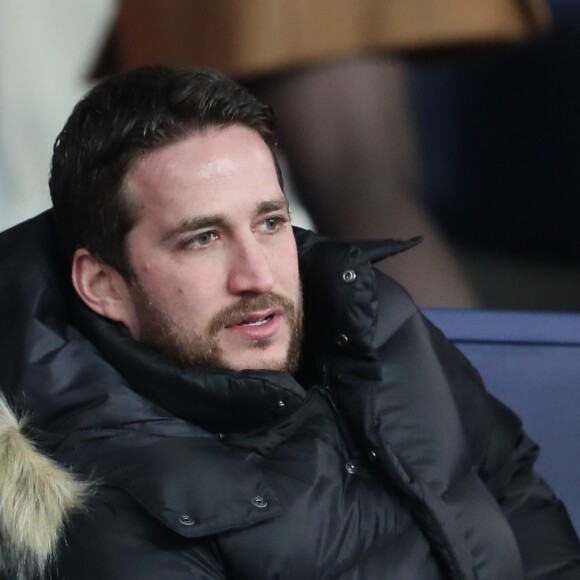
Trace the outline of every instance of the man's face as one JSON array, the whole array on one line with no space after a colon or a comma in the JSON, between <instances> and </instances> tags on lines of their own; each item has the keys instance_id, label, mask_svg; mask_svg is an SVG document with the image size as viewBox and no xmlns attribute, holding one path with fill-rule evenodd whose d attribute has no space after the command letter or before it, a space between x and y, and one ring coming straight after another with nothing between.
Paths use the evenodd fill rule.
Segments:
<instances>
[{"instance_id":1,"label":"man's face","mask_svg":"<svg viewBox=\"0 0 580 580\"><path fill-rule=\"evenodd\" d=\"M287 203L279 184L270 150L257 133L242 125L194 133L177 143L147 153L136 162L126 178L126 194L136 212L137 220L126 241L128 254L135 276L128 286L127 325L132 336L183 362L235 369L293 369L296 365L301 339L302 309L296 245L289 220Z\"/></svg>"}]
</instances>

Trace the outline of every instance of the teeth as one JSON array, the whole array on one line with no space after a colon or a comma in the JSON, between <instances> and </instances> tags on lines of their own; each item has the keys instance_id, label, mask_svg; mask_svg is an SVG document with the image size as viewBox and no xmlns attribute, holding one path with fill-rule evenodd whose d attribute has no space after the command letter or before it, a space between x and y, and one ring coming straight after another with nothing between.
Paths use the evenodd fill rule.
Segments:
<instances>
[{"instance_id":1,"label":"teeth","mask_svg":"<svg viewBox=\"0 0 580 580\"><path fill-rule=\"evenodd\" d=\"M250 326L260 326L266 323L272 319L272 315L270 315L264 318L252 321L250 321L242 323L243 325Z\"/></svg>"},{"instance_id":2,"label":"teeth","mask_svg":"<svg viewBox=\"0 0 580 580\"><path fill-rule=\"evenodd\" d=\"M264 318L266 319L260 319L255 321L249 322L244 323L244 325L249 326L259 326L265 324L268 320L268 318Z\"/></svg>"}]
</instances>

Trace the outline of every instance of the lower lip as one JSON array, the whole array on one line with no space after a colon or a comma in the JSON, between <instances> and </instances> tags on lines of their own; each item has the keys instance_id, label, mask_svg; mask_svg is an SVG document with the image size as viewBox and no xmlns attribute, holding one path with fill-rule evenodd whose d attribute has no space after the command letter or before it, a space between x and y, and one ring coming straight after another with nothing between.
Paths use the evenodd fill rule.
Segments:
<instances>
[{"instance_id":1,"label":"lower lip","mask_svg":"<svg viewBox=\"0 0 580 580\"><path fill-rule=\"evenodd\" d=\"M277 332L279 328L281 319L281 315L273 315L268 321L260 325L243 325L243 324L227 327L226 330L234 332L239 335L248 340L263 340L272 338Z\"/></svg>"}]
</instances>

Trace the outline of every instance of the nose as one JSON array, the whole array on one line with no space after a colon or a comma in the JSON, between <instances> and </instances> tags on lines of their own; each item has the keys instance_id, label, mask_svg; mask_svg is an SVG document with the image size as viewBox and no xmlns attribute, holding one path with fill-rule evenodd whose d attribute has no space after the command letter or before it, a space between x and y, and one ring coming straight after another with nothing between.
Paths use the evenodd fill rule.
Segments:
<instances>
[{"instance_id":1,"label":"nose","mask_svg":"<svg viewBox=\"0 0 580 580\"><path fill-rule=\"evenodd\" d=\"M264 249L251 234L247 239L242 241L238 240L236 244L236 248L232 255L232 261L228 278L228 286L229 292L235 295L246 293L263 294L271 291L274 285L274 277L270 266L269 259Z\"/></svg>"}]
</instances>

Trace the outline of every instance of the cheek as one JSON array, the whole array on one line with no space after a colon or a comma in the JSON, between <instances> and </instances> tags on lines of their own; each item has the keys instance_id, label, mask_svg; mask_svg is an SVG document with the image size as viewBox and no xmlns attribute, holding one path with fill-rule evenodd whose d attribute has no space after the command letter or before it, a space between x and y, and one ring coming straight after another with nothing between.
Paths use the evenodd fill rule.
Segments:
<instances>
[{"instance_id":1,"label":"cheek","mask_svg":"<svg viewBox=\"0 0 580 580\"><path fill-rule=\"evenodd\" d=\"M176 318L180 312L185 313L190 310L190 304L196 304L195 297L191 295L191 285L181 276L175 275L175 272L165 272L158 268L154 269L150 268L142 269L138 274L139 282L150 298L154 302L158 308Z\"/></svg>"},{"instance_id":2,"label":"cheek","mask_svg":"<svg viewBox=\"0 0 580 580\"><path fill-rule=\"evenodd\" d=\"M177 279L172 280L166 289L165 298L172 315L178 320L187 321L189 325L193 325L202 328L217 310L220 302L220 295L217 288L212 285L211 281L201 284L199 278L192 279L182 276Z\"/></svg>"},{"instance_id":3,"label":"cheek","mask_svg":"<svg viewBox=\"0 0 580 580\"><path fill-rule=\"evenodd\" d=\"M207 264L199 259L194 265L187 260L179 260L147 245L144 251L140 245L133 243L131 257L135 272L141 286L157 307L174 321L196 326L203 325L215 310L215 306L219 300L219 293L217 277L211 270L211 262Z\"/></svg>"},{"instance_id":4,"label":"cheek","mask_svg":"<svg viewBox=\"0 0 580 580\"><path fill-rule=\"evenodd\" d=\"M165 292L165 298L170 304L171 308L176 310L185 309L183 315L193 311L202 312L207 311L211 302L216 300L216 293L208 292L185 280L181 279L175 281L170 287L169 283Z\"/></svg>"},{"instance_id":5,"label":"cheek","mask_svg":"<svg viewBox=\"0 0 580 580\"><path fill-rule=\"evenodd\" d=\"M188 260L169 259L165 256L148 257L135 268L137 276L145 289L167 311L183 310L185 316L188 312L194 310L202 313L211 309L211 304L219 301L221 296L220 287L224 283L215 259L197 260L193 264Z\"/></svg>"}]
</instances>

